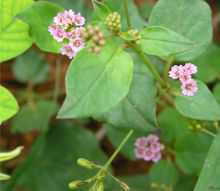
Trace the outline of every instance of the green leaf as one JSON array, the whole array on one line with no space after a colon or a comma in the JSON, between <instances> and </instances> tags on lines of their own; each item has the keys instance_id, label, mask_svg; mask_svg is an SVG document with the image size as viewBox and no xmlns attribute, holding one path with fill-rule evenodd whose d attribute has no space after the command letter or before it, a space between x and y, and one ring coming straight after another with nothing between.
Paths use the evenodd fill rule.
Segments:
<instances>
[{"instance_id":1,"label":"green leaf","mask_svg":"<svg viewBox=\"0 0 220 191\"><path fill-rule=\"evenodd\" d=\"M12 123L12 131L16 133L21 133L28 132L32 130L39 130L44 131L48 130L49 124L49 122L52 116L57 112L58 108L57 104L55 102L49 101L44 101L42 100L32 105L28 104L22 107L21 109L15 117L13 118Z\"/></svg>"},{"instance_id":2,"label":"green leaf","mask_svg":"<svg viewBox=\"0 0 220 191\"><path fill-rule=\"evenodd\" d=\"M42 58L39 54L32 50L31 50L17 58L15 63L12 65L14 75L19 82L24 82L22 83L28 82L32 82L32 84L39 84L46 81L48 77L49 73L49 66Z\"/></svg>"},{"instance_id":3,"label":"green leaf","mask_svg":"<svg viewBox=\"0 0 220 191\"><path fill-rule=\"evenodd\" d=\"M115 106L128 94L130 86L132 80L133 68L133 62L131 56L127 53L123 51L120 47L110 42L105 46L99 55L91 53L85 49L80 52L72 62L68 70L66 80L67 96L63 105L58 115L59 118L63 118L86 117L106 112Z\"/></svg>"},{"instance_id":4,"label":"green leaf","mask_svg":"<svg viewBox=\"0 0 220 191\"><path fill-rule=\"evenodd\" d=\"M220 104L220 83L216 84L216 86L214 88L213 93L215 97L219 104Z\"/></svg>"},{"instance_id":5,"label":"green leaf","mask_svg":"<svg viewBox=\"0 0 220 191\"><path fill-rule=\"evenodd\" d=\"M216 190L216 191L220 189L220 183L219 179L220 173L220 155L219 151L220 143L220 134L218 134L214 140L212 145L209 151L206 161L205 160L204 166L202 170L197 184L194 190L195 191L214 190L212 191Z\"/></svg>"},{"instance_id":6,"label":"green leaf","mask_svg":"<svg viewBox=\"0 0 220 191\"><path fill-rule=\"evenodd\" d=\"M190 124L174 109L169 107L159 113L158 119L159 125L161 129L161 139L167 143L171 144L175 144L178 139L179 139L187 133L191 131L189 128Z\"/></svg>"},{"instance_id":7,"label":"green leaf","mask_svg":"<svg viewBox=\"0 0 220 191\"><path fill-rule=\"evenodd\" d=\"M107 132L107 136L110 140L113 145L117 148L123 138L128 134L129 130L129 129L118 127L116 127L108 124L103 127L106 128ZM142 137L146 135L147 134L141 131L134 131L134 132L132 135L121 150L121 153L125 155L128 158L132 160L136 159L135 158L134 149L134 144L137 138Z\"/></svg>"},{"instance_id":8,"label":"green leaf","mask_svg":"<svg viewBox=\"0 0 220 191\"><path fill-rule=\"evenodd\" d=\"M71 9L76 12L80 12L81 14L82 15L88 19L91 15L93 11L93 8L92 10L89 4L85 1L79 0L81 1L65 0L61 0L63 1L57 0L47 0L49 1L57 4L65 8L66 9Z\"/></svg>"},{"instance_id":9,"label":"green leaf","mask_svg":"<svg viewBox=\"0 0 220 191\"><path fill-rule=\"evenodd\" d=\"M171 162L162 160L161 161L153 165L153 166L150 170L149 175L148 173L149 183L151 188L154 188L155 187L155 190L172 190L175 186L178 180L178 172L175 167ZM157 186L157 189L156 188ZM165 188L162 188L163 187Z\"/></svg>"},{"instance_id":10,"label":"green leaf","mask_svg":"<svg viewBox=\"0 0 220 191\"><path fill-rule=\"evenodd\" d=\"M139 130L144 132L148 132L157 126L156 117L156 86L153 77L146 67L142 64L138 64L138 60L135 58L134 73L133 80L128 95L115 107L110 111L103 115L102 120L115 126L123 127L128 129L132 129Z\"/></svg>"},{"instance_id":11,"label":"green leaf","mask_svg":"<svg viewBox=\"0 0 220 191\"><path fill-rule=\"evenodd\" d=\"M18 105L16 100L12 94L5 88L1 86L0 87L0 124L10 118L17 113L18 109Z\"/></svg>"},{"instance_id":12,"label":"green leaf","mask_svg":"<svg viewBox=\"0 0 220 191\"><path fill-rule=\"evenodd\" d=\"M197 78L207 83L212 82L219 76L220 72L220 66L219 62L220 58L220 49L217 45L213 44L208 47L208 48L203 54L193 61L193 63L197 65L199 69L197 74L196 75Z\"/></svg>"},{"instance_id":13,"label":"green leaf","mask_svg":"<svg viewBox=\"0 0 220 191\"><path fill-rule=\"evenodd\" d=\"M127 183L128 183L128 184L131 189L131 191L150 191L148 187L148 179L147 175L142 174L144 175L140 175L126 176L119 179L121 179Z\"/></svg>"},{"instance_id":14,"label":"green leaf","mask_svg":"<svg viewBox=\"0 0 220 191\"><path fill-rule=\"evenodd\" d=\"M197 81L198 85L198 92L193 96L177 96L175 101L176 109L183 115L190 118L200 120L215 121L220 119L220 107L216 100L205 84L200 81Z\"/></svg>"},{"instance_id":15,"label":"green leaf","mask_svg":"<svg viewBox=\"0 0 220 191\"><path fill-rule=\"evenodd\" d=\"M8 60L20 54L26 50L31 46L32 42L31 38L30 38L28 33L29 29L28 25L24 23L16 18L14 18L16 15L27 7L32 4L32 0L0 0L0 21L1 19L0 28L0 63L4 61Z\"/></svg>"},{"instance_id":16,"label":"green leaf","mask_svg":"<svg viewBox=\"0 0 220 191\"><path fill-rule=\"evenodd\" d=\"M207 49L207 45L211 42L212 38L212 31L211 12L209 7L205 1L201 0L195 0L191 1L187 0L159 0L153 9L149 21L149 26L160 26L165 27L181 35L187 39L194 44L194 47L176 56L176 60L185 61L191 60L199 55Z\"/></svg>"},{"instance_id":17,"label":"green leaf","mask_svg":"<svg viewBox=\"0 0 220 191\"><path fill-rule=\"evenodd\" d=\"M67 125L63 124L58 124L60 125L53 126L48 133L43 135L39 137L37 141L34 145L31 152L25 161L17 168L12 176L11 180L5 190L6 191L16 190L18 189L36 191L68 191L68 183L73 180L85 179L90 177L90 176L94 175L94 171L89 171L78 166L76 162L78 158L85 158L95 162L99 164L104 164L105 157L99 148L97 141L94 135L82 128L77 127L72 124Z\"/></svg>"},{"instance_id":18,"label":"green leaf","mask_svg":"<svg viewBox=\"0 0 220 191\"><path fill-rule=\"evenodd\" d=\"M211 136L201 133L189 132L177 140L176 145L175 143L176 161L177 165L187 174L198 175L201 169L206 156L210 146L212 140Z\"/></svg>"},{"instance_id":19,"label":"green leaf","mask_svg":"<svg viewBox=\"0 0 220 191\"><path fill-rule=\"evenodd\" d=\"M179 180L175 188L173 189L176 191L192 191L195 186L196 181L196 177L195 176L191 176L181 175L183 176L179 177Z\"/></svg>"},{"instance_id":20,"label":"green leaf","mask_svg":"<svg viewBox=\"0 0 220 191\"><path fill-rule=\"evenodd\" d=\"M155 26L151 26L146 28L141 31L141 35L142 37L140 41L140 45L143 51L148 54L157 56L162 57L166 57L173 56L178 57L178 55L190 50L194 48L196 45L194 42L175 32L169 29L164 27Z\"/></svg>"},{"instance_id":21,"label":"green leaf","mask_svg":"<svg viewBox=\"0 0 220 191\"><path fill-rule=\"evenodd\" d=\"M56 13L63 11L63 8L62 8L55 4L44 1L37 1L39 2L34 2L30 7L19 14L19 18L20 18L30 26L31 32L31 37L38 47L44 51L58 53L60 49L61 45L57 42L56 42L48 31L48 26L53 22L53 18L58 14Z\"/></svg>"}]
</instances>

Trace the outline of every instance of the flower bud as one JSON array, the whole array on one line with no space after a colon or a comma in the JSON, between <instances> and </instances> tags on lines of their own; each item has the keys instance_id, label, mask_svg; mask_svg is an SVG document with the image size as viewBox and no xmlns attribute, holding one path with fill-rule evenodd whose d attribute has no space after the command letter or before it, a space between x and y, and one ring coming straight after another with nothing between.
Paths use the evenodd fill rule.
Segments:
<instances>
[{"instance_id":1,"label":"flower bud","mask_svg":"<svg viewBox=\"0 0 220 191\"><path fill-rule=\"evenodd\" d=\"M97 165L91 161L87 160L88 159L79 158L77 161L77 163L78 165L88 169L92 169L97 168Z\"/></svg>"},{"instance_id":2,"label":"flower bud","mask_svg":"<svg viewBox=\"0 0 220 191\"><path fill-rule=\"evenodd\" d=\"M72 189L76 189L84 185L86 183L80 180L75 180L77 181L74 181L70 183L69 184L69 188Z\"/></svg>"},{"instance_id":3,"label":"flower bud","mask_svg":"<svg viewBox=\"0 0 220 191\"><path fill-rule=\"evenodd\" d=\"M114 33L119 33L121 30L121 17L119 13L115 12L114 12L110 14L106 17L105 24L107 25L108 29Z\"/></svg>"},{"instance_id":4,"label":"flower bud","mask_svg":"<svg viewBox=\"0 0 220 191\"><path fill-rule=\"evenodd\" d=\"M101 51L102 48L105 44L104 34L103 33L98 26L94 26L90 25L88 26L87 26L83 34L83 36L85 41L89 41L90 39L91 43L91 46L89 50L91 52L97 54Z\"/></svg>"}]
</instances>

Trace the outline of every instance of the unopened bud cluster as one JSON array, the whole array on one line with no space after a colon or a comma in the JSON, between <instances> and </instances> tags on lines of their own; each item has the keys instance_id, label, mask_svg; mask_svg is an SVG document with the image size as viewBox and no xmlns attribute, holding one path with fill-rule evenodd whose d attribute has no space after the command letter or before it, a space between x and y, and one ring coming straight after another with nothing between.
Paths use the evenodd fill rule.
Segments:
<instances>
[{"instance_id":1,"label":"unopened bud cluster","mask_svg":"<svg viewBox=\"0 0 220 191\"><path fill-rule=\"evenodd\" d=\"M110 14L109 14L106 19L105 22L106 26L107 24L108 29L114 33L119 33L121 30L121 17L119 13L115 12L114 12Z\"/></svg>"},{"instance_id":2,"label":"unopened bud cluster","mask_svg":"<svg viewBox=\"0 0 220 191\"><path fill-rule=\"evenodd\" d=\"M91 40L92 44L91 45L90 50L92 53L96 53L96 54L100 52L102 48L105 44L105 40L103 32L102 32L98 26L96 26L88 25L85 29L83 33L83 39L84 37L85 41L87 41Z\"/></svg>"}]
</instances>

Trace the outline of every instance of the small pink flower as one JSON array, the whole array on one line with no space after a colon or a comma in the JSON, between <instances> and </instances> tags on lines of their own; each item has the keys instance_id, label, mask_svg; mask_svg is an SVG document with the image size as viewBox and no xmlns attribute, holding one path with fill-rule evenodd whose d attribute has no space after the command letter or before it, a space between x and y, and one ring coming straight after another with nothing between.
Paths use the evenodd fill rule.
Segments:
<instances>
[{"instance_id":1,"label":"small pink flower","mask_svg":"<svg viewBox=\"0 0 220 191\"><path fill-rule=\"evenodd\" d=\"M146 140L149 144L154 143L159 141L159 137L157 135L151 134L147 136L149 137L146 138Z\"/></svg>"},{"instance_id":2,"label":"small pink flower","mask_svg":"<svg viewBox=\"0 0 220 191\"><path fill-rule=\"evenodd\" d=\"M189 80L193 78L192 77L191 74L189 70L188 71L186 67L185 69L185 64L184 66L180 65L179 68L179 78L180 82L184 83L184 82Z\"/></svg>"},{"instance_id":3,"label":"small pink flower","mask_svg":"<svg viewBox=\"0 0 220 191\"><path fill-rule=\"evenodd\" d=\"M155 142L151 143L149 147L153 153L157 153L161 151L161 144L158 142Z\"/></svg>"},{"instance_id":4,"label":"small pink flower","mask_svg":"<svg viewBox=\"0 0 220 191\"><path fill-rule=\"evenodd\" d=\"M71 10L65 10L63 14L64 14L65 21L65 25L70 26L68 25L73 25L74 23L75 13Z\"/></svg>"},{"instance_id":5,"label":"small pink flower","mask_svg":"<svg viewBox=\"0 0 220 191\"><path fill-rule=\"evenodd\" d=\"M180 66L175 65L173 66L172 66L171 70L169 72L169 77L173 79L179 79L179 72Z\"/></svg>"},{"instance_id":6,"label":"small pink flower","mask_svg":"<svg viewBox=\"0 0 220 191\"><path fill-rule=\"evenodd\" d=\"M71 39L80 38L82 36L83 28L84 27L79 27L77 28L76 28L70 31L66 32L66 37L67 39Z\"/></svg>"},{"instance_id":7,"label":"small pink flower","mask_svg":"<svg viewBox=\"0 0 220 191\"><path fill-rule=\"evenodd\" d=\"M66 44L68 45L64 45L61 49L61 53L62 55L66 55L67 56L71 59L76 55L77 51L77 49L71 44Z\"/></svg>"},{"instance_id":8,"label":"small pink flower","mask_svg":"<svg viewBox=\"0 0 220 191\"><path fill-rule=\"evenodd\" d=\"M55 16L53 22L54 20L54 24L59 25L65 25L65 18L63 13L58 13L56 17Z\"/></svg>"},{"instance_id":9,"label":"small pink flower","mask_svg":"<svg viewBox=\"0 0 220 191\"><path fill-rule=\"evenodd\" d=\"M62 42L65 37L65 31L63 29L56 25L52 24L53 25L50 25L48 30L56 41L61 42Z\"/></svg>"},{"instance_id":10,"label":"small pink flower","mask_svg":"<svg viewBox=\"0 0 220 191\"><path fill-rule=\"evenodd\" d=\"M83 26L85 23L85 18L80 15L82 14L79 13L75 15L74 18L74 24L77 26Z\"/></svg>"},{"instance_id":11,"label":"small pink flower","mask_svg":"<svg viewBox=\"0 0 220 191\"><path fill-rule=\"evenodd\" d=\"M192 80L185 81L184 84L183 82L181 87L182 91L182 94L186 96L194 96L195 94L198 90L197 82L195 80L191 79Z\"/></svg>"},{"instance_id":12,"label":"small pink flower","mask_svg":"<svg viewBox=\"0 0 220 191\"><path fill-rule=\"evenodd\" d=\"M77 38L72 41L72 42L75 47L80 49L84 47L84 44L82 39L81 38Z\"/></svg>"},{"instance_id":13,"label":"small pink flower","mask_svg":"<svg viewBox=\"0 0 220 191\"><path fill-rule=\"evenodd\" d=\"M157 152L157 154L156 152L152 158L152 161L156 163L157 162L161 160L162 156L160 152Z\"/></svg>"},{"instance_id":14,"label":"small pink flower","mask_svg":"<svg viewBox=\"0 0 220 191\"><path fill-rule=\"evenodd\" d=\"M135 146L139 148L145 148L148 144L147 138L145 137L140 137L142 138L138 138L135 143Z\"/></svg>"},{"instance_id":15,"label":"small pink flower","mask_svg":"<svg viewBox=\"0 0 220 191\"><path fill-rule=\"evenodd\" d=\"M143 158L145 161L151 161L153 159L154 155L154 154L151 149L147 148L146 147Z\"/></svg>"},{"instance_id":16,"label":"small pink flower","mask_svg":"<svg viewBox=\"0 0 220 191\"><path fill-rule=\"evenodd\" d=\"M137 139L135 143L135 155L137 159L142 159L146 161L151 161L156 162L160 160L161 156L161 151L162 151L164 147L160 142L159 137L156 135L151 134L146 137L142 137Z\"/></svg>"},{"instance_id":17,"label":"small pink flower","mask_svg":"<svg viewBox=\"0 0 220 191\"><path fill-rule=\"evenodd\" d=\"M189 63L186 63L184 66L185 70L187 70L190 75L196 74L198 70L197 71L197 66L193 64Z\"/></svg>"},{"instance_id":18,"label":"small pink flower","mask_svg":"<svg viewBox=\"0 0 220 191\"><path fill-rule=\"evenodd\" d=\"M63 12L59 13L54 17L53 22L49 27L48 29L51 34L55 40L59 42L63 42L63 46L60 50L62 55L66 55L67 56L71 59L84 47L84 42L82 37L82 33L84 29L82 26L85 24L85 18L80 15L80 13L76 14L71 10L66 10Z\"/></svg>"},{"instance_id":19,"label":"small pink flower","mask_svg":"<svg viewBox=\"0 0 220 191\"><path fill-rule=\"evenodd\" d=\"M64 12L58 13L59 14L55 17L54 18L54 23L57 25L62 26L66 28L69 28L67 27L74 24L75 13L71 10L65 10Z\"/></svg>"},{"instance_id":20,"label":"small pink flower","mask_svg":"<svg viewBox=\"0 0 220 191\"><path fill-rule=\"evenodd\" d=\"M135 154L137 159L141 159L144 158L145 154L145 149L143 148L136 148L135 150Z\"/></svg>"},{"instance_id":21,"label":"small pink flower","mask_svg":"<svg viewBox=\"0 0 220 191\"><path fill-rule=\"evenodd\" d=\"M194 66L196 65L189 63L184 64L186 65L178 65L180 66L174 65L169 72L169 77L173 79L178 79L181 83L182 94L186 96L191 96L195 95L195 94L198 90L197 84L195 80L192 79L192 75L197 73L197 66Z\"/></svg>"}]
</instances>

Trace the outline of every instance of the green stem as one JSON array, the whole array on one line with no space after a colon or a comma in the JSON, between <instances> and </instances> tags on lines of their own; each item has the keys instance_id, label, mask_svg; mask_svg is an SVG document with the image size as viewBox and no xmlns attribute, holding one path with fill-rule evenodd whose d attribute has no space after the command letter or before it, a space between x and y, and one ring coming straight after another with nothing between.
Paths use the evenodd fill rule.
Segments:
<instances>
[{"instance_id":1,"label":"green stem","mask_svg":"<svg viewBox=\"0 0 220 191\"><path fill-rule=\"evenodd\" d=\"M158 87L157 85L160 94L164 96L166 100L171 106L175 106L174 100L173 99L171 95L167 93L167 91L162 88L160 84L158 84Z\"/></svg>"},{"instance_id":2,"label":"green stem","mask_svg":"<svg viewBox=\"0 0 220 191\"><path fill-rule=\"evenodd\" d=\"M144 52L137 47L136 46L132 46L135 51L140 57L151 72L154 76L157 81L159 82L162 87L167 87L167 85L164 81L160 76L160 75L154 65L150 63L150 62L146 56L145 56Z\"/></svg>"},{"instance_id":3,"label":"green stem","mask_svg":"<svg viewBox=\"0 0 220 191\"><path fill-rule=\"evenodd\" d=\"M112 155L109 159L104 166L102 170L106 171L107 170L109 166L118 154L128 140L131 136L133 134L133 130L130 130L129 132L122 141L119 146Z\"/></svg>"},{"instance_id":4,"label":"green stem","mask_svg":"<svg viewBox=\"0 0 220 191\"><path fill-rule=\"evenodd\" d=\"M96 8L96 4L95 0L91 0L91 2L94 10Z\"/></svg>"},{"instance_id":5,"label":"green stem","mask_svg":"<svg viewBox=\"0 0 220 191\"><path fill-rule=\"evenodd\" d=\"M201 131L213 137L217 136L212 132L204 128L202 128Z\"/></svg>"},{"instance_id":6,"label":"green stem","mask_svg":"<svg viewBox=\"0 0 220 191\"><path fill-rule=\"evenodd\" d=\"M164 70L163 77L166 83L168 80L168 73L171 66L173 62L173 57L169 57L171 58L168 58L167 62L166 62Z\"/></svg>"},{"instance_id":7,"label":"green stem","mask_svg":"<svg viewBox=\"0 0 220 191\"><path fill-rule=\"evenodd\" d=\"M127 25L130 30L131 27L131 22L129 14L128 5L128 0L124 0L124 8L127 22Z\"/></svg>"}]
</instances>

